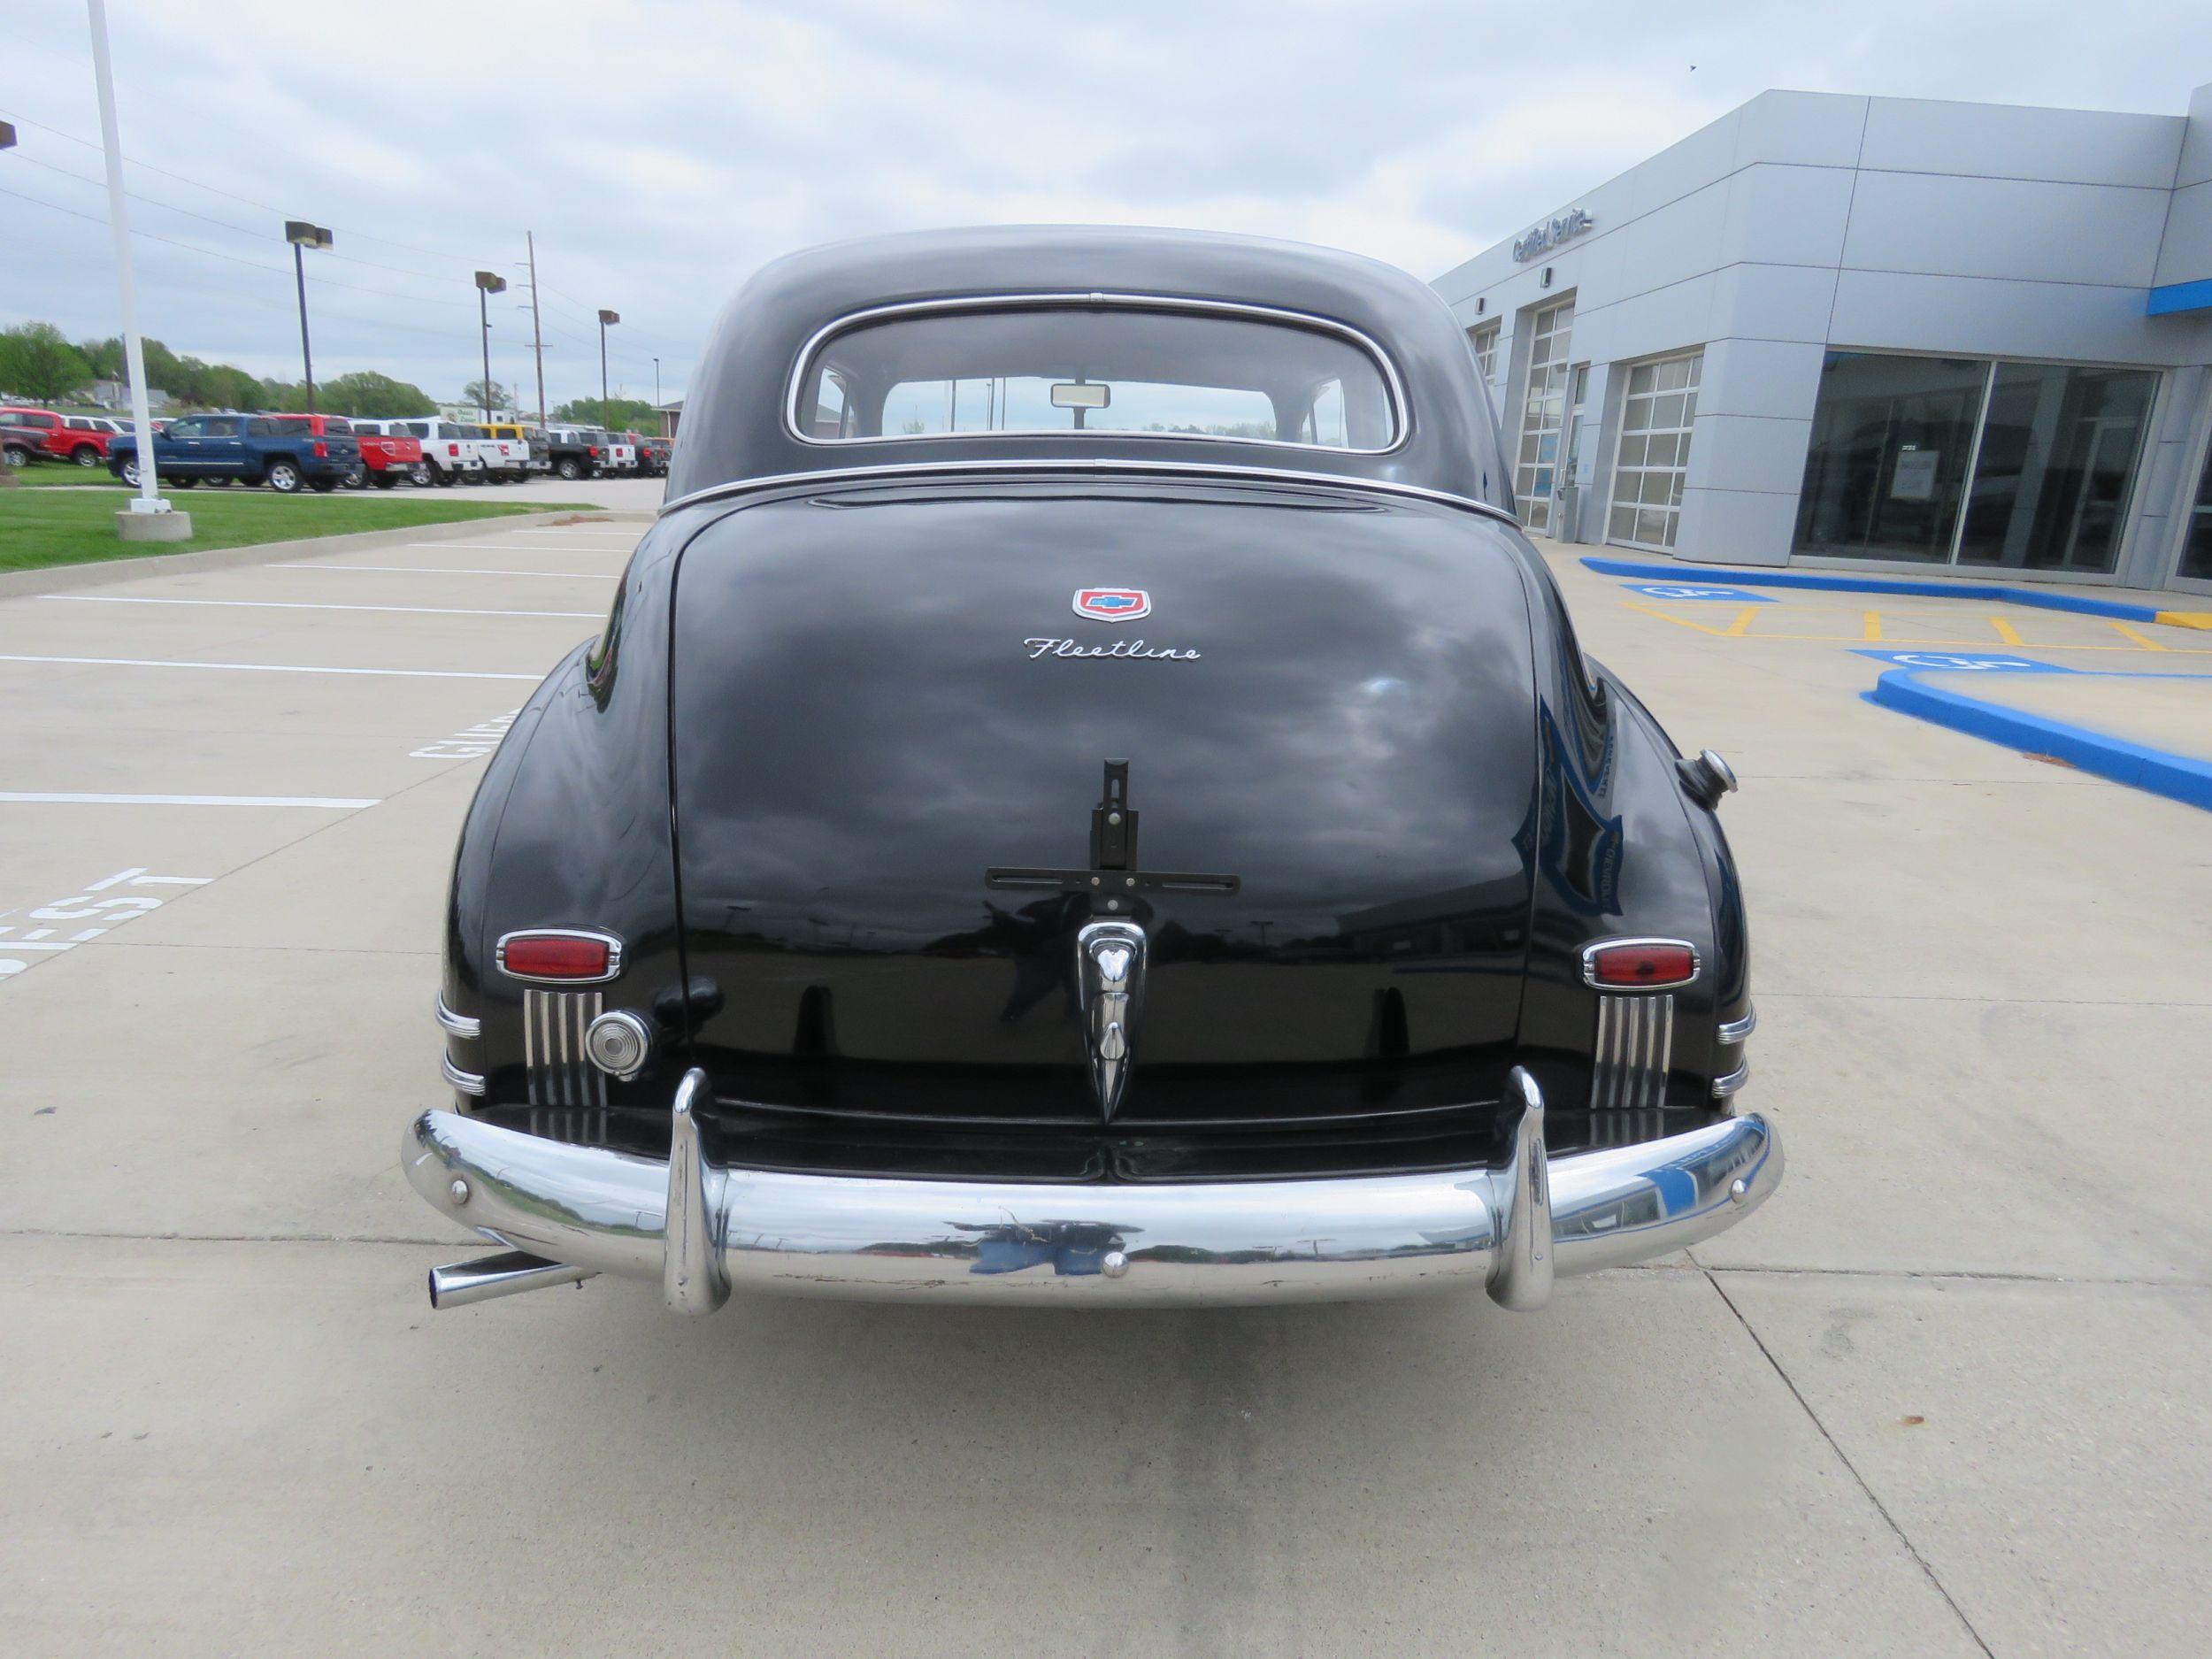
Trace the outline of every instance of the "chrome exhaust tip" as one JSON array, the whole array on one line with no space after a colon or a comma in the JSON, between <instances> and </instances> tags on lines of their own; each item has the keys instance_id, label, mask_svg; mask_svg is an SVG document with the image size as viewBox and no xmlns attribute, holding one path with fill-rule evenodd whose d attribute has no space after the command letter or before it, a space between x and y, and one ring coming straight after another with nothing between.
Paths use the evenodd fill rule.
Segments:
<instances>
[{"instance_id":1,"label":"chrome exhaust tip","mask_svg":"<svg viewBox=\"0 0 2212 1659\"><path fill-rule=\"evenodd\" d=\"M526 1252L511 1251L430 1269L427 1277L429 1298L434 1310L465 1306L541 1288L577 1283L595 1276L595 1270L551 1261Z\"/></svg>"}]
</instances>

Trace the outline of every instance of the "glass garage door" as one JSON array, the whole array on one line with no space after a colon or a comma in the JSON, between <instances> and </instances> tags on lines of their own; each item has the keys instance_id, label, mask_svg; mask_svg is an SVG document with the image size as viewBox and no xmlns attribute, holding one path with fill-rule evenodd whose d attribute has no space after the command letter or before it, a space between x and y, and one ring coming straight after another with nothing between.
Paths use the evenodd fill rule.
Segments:
<instances>
[{"instance_id":1,"label":"glass garage door","mask_svg":"<svg viewBox=\"0 0 2212 1659\"><path fill-rule=\"evenodd\" d=\"M1515 476L1516 500L1525 526L1534 531L1550 531L1560 479L1559 460L1567 408L1573 302L1569 299L1535 312L1532 319L1532 341L1525 389L1522 430Z\"/></svg>"},{"instance_id":2,"label":"glass garage door","mask_svg":"<svg viewBox=\"0 0 2212 1659\"><path fill-rule=\"evenodd\" d=\"M1701 370L1701 351L1633 366L1629 373L1615 466L1608 534L1610 541L1657 549L1674 549Z\"/></svg>"}]
</instances>

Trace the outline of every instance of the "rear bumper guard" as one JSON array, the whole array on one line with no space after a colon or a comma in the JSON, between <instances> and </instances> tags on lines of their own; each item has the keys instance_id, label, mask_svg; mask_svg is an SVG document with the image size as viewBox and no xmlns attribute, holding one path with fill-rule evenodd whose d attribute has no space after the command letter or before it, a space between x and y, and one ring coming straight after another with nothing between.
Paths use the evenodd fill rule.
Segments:
<instances>
[{"instance_id":1,"label":"rear bumper guard","mask_svg":"<svg viewBox=\"0 0 2212 1659\"><path fill-rule=\"evenodd\" d=\"M1545 1148L1543 1102L1532 1078L1516 1067L1507 1102L1516 1123L1504 1167L1385 1177L1152 1186L1074 1186L799 1175L712 1165L703 1155L695 1110L710 1098L704 1072L687 1071L675 1092L669 1160L549 1141L446 1111L425 1111L405 1132L403 1163L411 1185L434 1208L504 1248L502 1255L431 1271L433 1306L454 1306L606 1273L659 1282L671 1309L693 1315L718 1310L734 1290L868 1299L1087 1305L1225 1305L1357 1300L1480 1283L1501 1306L1529 1310L1544 1305L1555 1276L1586 1273L1666 1255L1731 1227L1770 1195L1784 1173L1783 1147L1772 1125L1755 1113L1658 1141L1551 1158Z\"/></svg>"}]
</instances>

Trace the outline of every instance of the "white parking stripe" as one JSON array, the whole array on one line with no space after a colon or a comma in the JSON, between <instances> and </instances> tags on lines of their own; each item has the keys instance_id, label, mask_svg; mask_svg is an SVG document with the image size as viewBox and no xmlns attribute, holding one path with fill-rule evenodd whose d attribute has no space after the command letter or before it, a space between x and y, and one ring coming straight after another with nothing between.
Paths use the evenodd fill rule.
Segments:
<instances>
[{"instance_id":1,"label":"white parking stripe","mask_svg":"<svg viewBox=\"0 0 2212 1659\"><path fill-rule=\"evenodd\" d=\"M488 617L492 616L603 620L603 613L511 610L461 609L339 603L274 602L66 594L50 594L37 596L59 602L124 603L236 608L262 608L323 611L344 611Z\"/></svg>"},{"instance_id":2,"label":"white parking stripe","mask_svg":"<svg viewBox=\"0 0 2212 1659\"><path fill-rule=\"evenodd\" d=\"M343 675L528 681L535 684L544 678L543 674L463 671L439 671L134 659L116 659L70 657L0 654L0 662L182 669Z\"/></svg>"},{"instance_id":3,"label":"white parking stripe","mask_svg":"<svg viewBox=\"0 0 2212 1659\"><path fill-rule=\"evenodd\" d=\"M626 549L615 547L587 547L564 544L523 545L490 543L481 544L449 542L403 544L411 550L465 550L491 551L507 554L544 552L572 553L580 555L617 553Z\"/></svg>"},{"instance_id":4,"label":"white parking stripe","mask_svg":"<svg viewBox=\"0 0 2212 1659\"><path fill-rule=\"evenodd\" d=\"M471 567L386 566L317 562L303 562L291 564L272 564L266 568L313 571L359 571L386 573L422 573L613 581L620 580L617 574L596 572L570 572L545 570L513 570Z\"/></svg>"},{"instance_id":5,"label":"white parking stripe","mask_svg":"<svg viewBox=\"0 0 2212 1659\"><path fill-rule=\"evenodd\" d=\"M165 795L131 795L58 792L27 792L0 791L0 803L162 805L208 807L289 807L341 810L362 810L381 803L378 798L349 798Z\"/></svg>"}]
</instances>

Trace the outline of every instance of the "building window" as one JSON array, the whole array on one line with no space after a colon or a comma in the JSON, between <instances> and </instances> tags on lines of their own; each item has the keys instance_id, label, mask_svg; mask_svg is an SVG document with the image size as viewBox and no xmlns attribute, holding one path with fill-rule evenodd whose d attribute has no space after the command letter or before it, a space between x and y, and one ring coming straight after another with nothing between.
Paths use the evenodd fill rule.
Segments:
<instances>
[{"instance_id":1,"label":"building window","mask_svg":"<svg viewBox=\"0 0 2212 1659\"><path fill-rule=\"evenodd\" d=\"M2176 572L2177 579L2212 582L2212 447L2208 447Z\"/></svg>"},{"instance_id":2,"label":"building window","mask_svg":"<svg viewBox=\"0 0 2212 1659\"><path fill-rule=\"evenodd\" d=\"M2121 530L2156 381L2155 372L2068 367L2052 365L2000 363L1994 370L1957 557L1960 564L2106 573L2116 569Z\"/></svg>"},{"instance_id":3,"label":"building window","mask_svg":"<svg viewBox=\"0 0 2212 1659\"><path fill-rule=\"evenodd\" d=\"M1470 341L1476 356L1481 374L1486 384L1494 380L1496 354L1502 330L1502 319L1493 321L1468 331Z\"/></svg>"},{"instance_id":4,"label":"building window","mask_svg":"<svg viewBox=\"0 0 2212 1659\"><path fill-rule=\"evenodd\" d=\"M1793 545L1800 554L2085 572L2112 572L2156 384L2156 372L1831 351L1824 366Z\"/></svg>"},{"instance_id":5,"label":"building window","mask_svg":"<svg viewBox=\"0 0 2212 1659\"><path fill-rule=\"evenodd\" d=\"M1662 550L1675 548L1701 370L1702 352L1633 366L1629 372L1615 465L1608 531L1609 541Z\"/></svg>"},{"instance_id":6,"label":"building window","mask_svg":"<svg viewBox=\"0 0 2212 1659\"><path fill-rule=\"evenodd\" d=\"M1531 325L1531 344L1522 427L1515 478L1516 494L1523 521L1531 530L1548 531L1551 526L1561 447L1567 411L1573 302L1568 299L1534 312Z\"/></svg>"}]
</instances>

